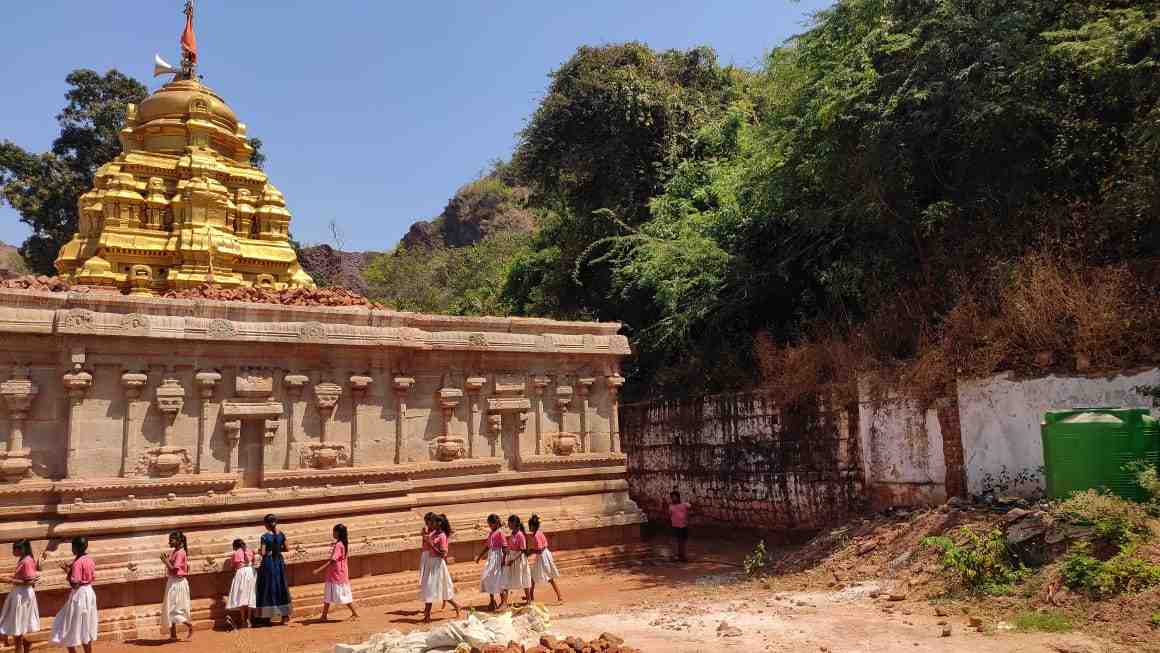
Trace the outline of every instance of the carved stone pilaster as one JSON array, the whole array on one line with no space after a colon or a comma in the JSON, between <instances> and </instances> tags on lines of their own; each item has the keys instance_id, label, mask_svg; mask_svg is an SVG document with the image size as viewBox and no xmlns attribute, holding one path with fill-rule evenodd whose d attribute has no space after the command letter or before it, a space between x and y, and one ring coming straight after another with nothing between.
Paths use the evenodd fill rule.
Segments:
<instances>
[{"instance_id":1,"label":"carved stone pilaster","mask_svg":"<svg viewBox=\"0 0 1160 653\"><path fill-rule=\"evenodd\" d=\"M10 428L6 450L0 453L0 481L13 482L27 477L32 465L30 451L23 444L24 427L33 402L39 391L38 387L31 379L30 369L21 366L14 369L10 378L0 384L0 394L3 398L9 413Z\"/></svg>"},{"instance_id":2,"label":"carved stone pilaster","mask_svg":"<svg viewBox=\"0 0 1160 653\"><path fill-rule=\"evenodd\" d=\"M577 378L577 384L576 389L581 401L580 414L579 451L584 452L588 452L591 447L591 436L589 430L589 396L591 387L595 382L595 378L589 377Z\"/></svg>"},{"instance_id":3,"label":"carved stone pilaster","mask_svg":"<svg viewBox=\"0 0 1160 653\"><path fill-rule=\"evenodd\" d=\"M611 451L614 453L622 453L619 426L619 402L618 397L620 389L624 384L625 380L620 374L615 373L606 377L608 388L610 404L610 427Z\"/></svg>"},{"instance_id":4,"label":"carved stone pilaster","mask_svg":"<svg viewBox=\"0 0 1160 653\"><path fill-rule=\"evenodd\" d=\"M223 435L229 449L229 467L228 471L232 473L237 471L239 464L239 447L241 436L242 423L240 419L230 419L223 422Z\"/></svg>"},{"instance_id":5,"label":"carved stone pilaster","mask_svg":"<svg viewBox=\"0 0 1160 653\"><path fill-rule=\"evenodd\" d=\"M309 377L303 374L293 374L283 376L283 384L287 397L287 406L285 410L287 422L287 445L283 465L283 469L290 469L296 438L296 425L298 421L295 411L295 406L302 398L305 386L309 381Z\"/></svg>"},{"instance_id":6,"label":"carved stone pilaster","mask_svg":"<svg viewBox=\"0 0 1160 653\"><path fill-rule=\"evenodd\" d=\"M196 373L194 378L198 393L199 405L198 439L194 469L194 473L201 473L203 460L206 456L206 451L212 432L208 432L211 423L208 416L209 406L214 396L216 388L222 377L219 372L211 370L204 370Z\"/></svg>"},{"instance_id":7,"label":"carved stone pilaster","mask_svg":"<svg viewBox=\"0 0 1160 653\"><path fill-rule=\"evenodd\" d=\"M439 392L439 403L442 414L442 436L436 439L434 459L446 462L463 457L464 453L464 443L463 438L453 437L451 433L451 419L455 409L461 401L463 396L463 389L444 387Z\"/></svg>"},{"instance_id":8,"label":"carved stone pilaster","mask_svg":"<svg viewBox=\"0 0 1160 653\"><path fill-rule=\"evenodd\" d=\"M403 376L394 376L392 382L392 388L396 396L397 402L396 431L395 463L399 465L402 461L402 451L403 443L406 437L407 399L409 392L415 383L415 378Z\"/></svg>"},{"instance_id":9,"label":"carved stone pilaster","mask_svg":"<svg viewBox=\"0 0 1160 653\"><path fill-rule=\"evenodd\" d=\"M120 474L123 477L129 476L131 471L130 464L130 455L132 448L132 438L135 430L134 426L137 420L135 408L141 397L148 380L148 376L145 372L130 370L122 373L120 381L125 395L125 405L122 423L122 454Z\"/></svg>"},{"instance_id":10,"label":"carved stone pilaster","mask_svg":"<svg viewBox=\"0 0 1160 653\"><path fill-rule=\"evenodd\" d=\"M475 437L475 428L478 423L479 411L478 405L479 395L487 380L484 376L469 376L465 381L465 390L468 394L467 427L467 458L475 458L475 449L474 445Z\"/></svg>"},{"instance_id":11,"label":"carved stone pilaster","mask_svg":"<svg viewBox=\"0 0 1160 653\"><path fill-rule=\"evenodd\" d=\"M351 438L349 462L350 466L355 466L360 444L359 439L359 406L365 399L370 386L373 382L373 377L366 375L351 375L350 380L352 403L351 426Z\"/></svg>"},{"instance_id":12,"label":"carved stone pilaster","mask_svg":"<svg viewBox=\"0 0 1160 653\"><path fill-rule=\"evenodd\" d=\"M533 394L537 397L537 402L535 416L535 455L543 455L543 436L542 421L544 409L544 396L545 390L550 382L550 378L543 375L534 375L532 379Z\"/></svg>"},{"instance_id":13,"label":"carved stone pilaster","mask_svg":"<svg viewBox=\"0 0 1160 653\"><path fill-rule=\"evenodd\" d=\"M65 474L66 478L76 478L78 474L78 463L81 410L84 398L92 383L92 374L83 369L84 353L73 353L73 369L62 376L62 381L69 398L70 409L66 448L66 465Z\"/></svg>"}]
</instances>

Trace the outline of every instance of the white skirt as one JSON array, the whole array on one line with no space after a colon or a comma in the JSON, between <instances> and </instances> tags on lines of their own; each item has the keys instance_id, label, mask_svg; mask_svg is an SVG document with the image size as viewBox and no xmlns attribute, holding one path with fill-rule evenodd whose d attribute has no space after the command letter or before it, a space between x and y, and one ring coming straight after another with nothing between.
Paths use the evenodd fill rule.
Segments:
<instances>
[{"instance_id":1,"label":"white skirt","mask_svg":"<svg viewBox=\"0 0 1160 653\"><path fill-rule=\"evenodd\" d=\"M531 567L532 580L538 584L543 584L561 575L555 563L551 553L548 549L543 549Z\"/></svg>"},{"instance_id":2,"label":"white skirt","mask_svg":"<svg viewBox=\"0 0 1160 653\"><path fill-rule=\"evenodd\" d=\"M52 643L66 647L76 647L98 639L98 611L95 593L91 585L83 585L70 591L65 603L54 619L51 639Z\"/></svg>"},{"instance_id":3,"label":"white skirt","mask_svg":"<svg viewBox=\"0 0 1160 653\"><path fill-rule=\"evenodd\" d=\"M455 594L454 585L445 560L437 555L430 555L427 562L427 572L424 576L424 582L420 590L420 598L425 603L433 603L452 600Z\"/></svg>"},{"instance_id":4,"label":"white skirt","mask_svg":"<svg viewBox=\"0 0 1160 653\"><path fill-rule=\"evenodd\" d=\"M422 549L419 565L419 573L420 587L425 586L428 572L429 570L429 560L431 557L429 553L426 549Z\"/></svg>"},{"instance_id":5,"label":"white skirt","mask_svg":"<svg viewBox=\"0 0 1160 653\"><path fill-rule=\"evenodd\" d=\"M499 594L505 590L505 578L503 561L504 559L503 549L490 549L487 556L487 561L481 579L481 592L488 594Z\"/></svg>"},{"instance_id":6,"label":"white skirt","mask_svg":"<svg viewBox=\"0 0 1160 653\"><path fill-rule=\"evenodd\" d=\"M166 629L174 625L191 623L191 601L189 584L186 578L171 575L167 577L164 600L161 613L161 620L162 628Z\"/></svg>"},{"instance_id":7,"label":"white skirt","mask_svg":"<svg viewBox=\"0 0 1160 653\"><path fill-rule=\"evenodd\" d=\"M250 566L244 566L236 570L231 586L227 604L227 610L237 610L241 608L256 608L256 574L254 568Z\"/></svg>"},{"instance_id":8,"label":"white skirt","mask_svg":"<svg viewBox=\"0 0 1160 653\"><path fill-rule=\"evenodd\" d=\"M350 583L337 583L327 580L324 585L324 593L323 602L326 604L338 604L347 605L353 603L353 597Z\"/></svg>"},{"instance_id":9,"label":"white skirt","mask_svg":"<svg viewBox=\"0 0 1160 653\"><path fill-rule=\"evenodd\" d=\"M532 580L530 570L527 560L527 556L518 552L511 552L512 564L505 567L504 580L505 589L511 590L531 588Z\"/></svg>"},{"instance_id":10,"label":"white skirt","mask_svg":"<svg viewBox=\"0 0 1160 653\"><path fill-rule=\"evenodd\" d=\"M33 585L17 585L12 588L5 601L0 616L0 635L11 636L22 636L26 634L38 632L40 628L40 620L37 601Z\"/></svg>"}]
</instances>

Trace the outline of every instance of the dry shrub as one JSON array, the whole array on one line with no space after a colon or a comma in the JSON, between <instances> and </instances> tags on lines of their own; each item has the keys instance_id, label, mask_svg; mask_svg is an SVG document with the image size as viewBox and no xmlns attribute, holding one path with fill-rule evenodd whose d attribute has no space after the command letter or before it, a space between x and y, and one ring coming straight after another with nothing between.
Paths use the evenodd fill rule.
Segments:
<instances>
[{"instance_id":1,"label":"dry shrub","mask_svg":"<svg viewBox=\"0 0 1160 653\"><path fill-rule=\"evenodd\" d=\"M754 339L764 385L786 401L834 389L849 398L859 377L870 382L871 398L882 398L887 391L898 391L926 405L940 398L954 395L956 378L980 378L1006 370L1029 376L1056 370L1106 374L1160 361L1156 343L1160 342L1160 267L1153 261L1111 266L1093 266L1036 253L1011 263L997 265L947 284L948 295L957 298L939 322L933 303L916 292L902 294L873 314L857 331L844 331L832 326L814 325L810 336L792 344L777 344L765 333Z\"/></svg>"}]
</instances>

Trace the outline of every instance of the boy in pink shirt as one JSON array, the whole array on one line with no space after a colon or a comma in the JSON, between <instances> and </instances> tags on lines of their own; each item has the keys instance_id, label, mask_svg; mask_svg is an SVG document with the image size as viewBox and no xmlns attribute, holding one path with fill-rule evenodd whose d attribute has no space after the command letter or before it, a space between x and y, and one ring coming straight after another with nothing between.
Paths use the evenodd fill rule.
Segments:
<instances>
[{"instance_id":1,"label":"boy in pink shirt","mask_svg":"<svg viewBox=\"0 0 1160 653\"><path fill-rule=\"evenodd\" d=\"M687 562L688 516L691 505L682 501L679 492L675 490L670 494L669 516L677 553L677 559L682 562Z\"/></svg>"}]
</instances>

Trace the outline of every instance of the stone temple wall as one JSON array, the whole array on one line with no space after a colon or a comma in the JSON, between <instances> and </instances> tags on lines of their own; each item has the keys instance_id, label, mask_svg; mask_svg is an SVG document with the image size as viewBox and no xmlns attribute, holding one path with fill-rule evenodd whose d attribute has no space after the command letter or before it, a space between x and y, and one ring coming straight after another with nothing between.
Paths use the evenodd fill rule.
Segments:
<instances>
[{"instance_id":1,"label":"stone temple wall","mask_svg":"<svg viewBox=\"0 0 1160 653\"><path fill-rule=\"evenodd\" d=\"M487 513L539 513L561 546L635 539L644 516L629 498L617 416L620 359L630 351L616 324L570 323L531 319L441 317L359 308L305 307L145 298L98 292L58 293L0 290L0 395L6 408L1 419L0 543L31 537L37 550L51 550L39 591L44 614L53 614L67 587L55 561L69 559L68 539L88 535L99 568L102 614L109 608L157 603L165 571L160 559L169 529L182 528L190 537L194 595L207 595L217 583L195 577L218 574L236 536L256 547L264 513L278 513L291 540L291 578L314 583L300 571L328 556L331 525L342 520L351 529L354 574L404 570L417 556L422 513L432 510L449 514L462 544L483 539Z\"/></svg>"}]
</instances>

